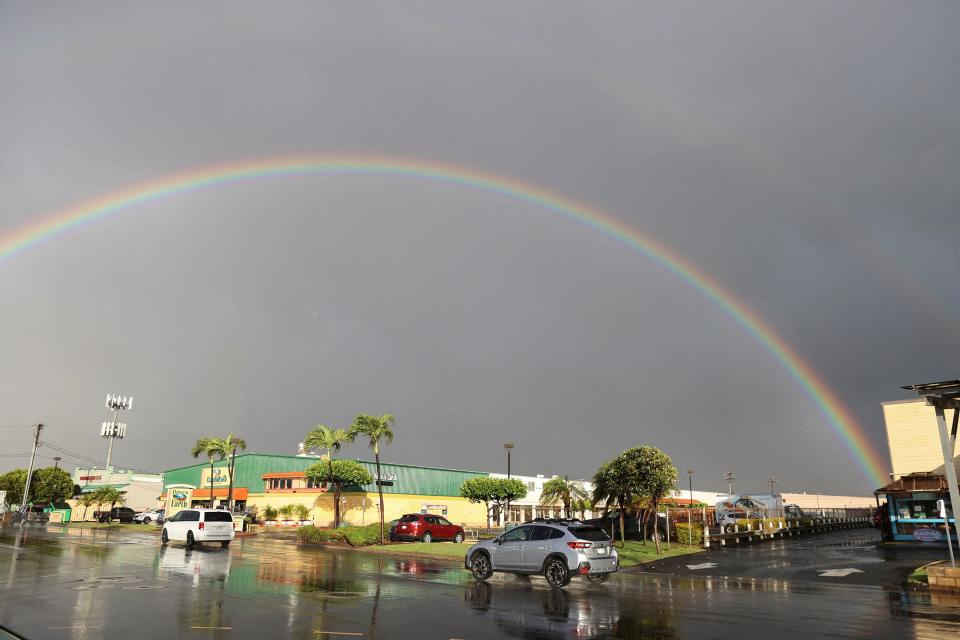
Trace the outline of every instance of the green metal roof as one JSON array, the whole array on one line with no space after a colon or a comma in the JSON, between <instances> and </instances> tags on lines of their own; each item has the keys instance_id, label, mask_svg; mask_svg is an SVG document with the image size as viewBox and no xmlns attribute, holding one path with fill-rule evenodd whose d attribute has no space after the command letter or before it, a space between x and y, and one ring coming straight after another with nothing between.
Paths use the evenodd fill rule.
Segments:
<instances>
[{"instance_id":1,"label":"green metal roof","mask_svg":"<svg viewBox=\"0 0 960 640\"><path fill-rule=\"evenodd\" d=\"M488 477L487 473L481 472L381 462L381 472L384 478L397 476L393 484L383 486L384 493L441 496L459 496L460 486L464 480L474 477ZM252 492L264 491L263 475L269 473L302 471L321 460L317 457L268 454L245 453L236 455L234 487L245 487ZM183 483L199 487L203 468L209 468L210 462L200 463L164 472L164 486ZM374 477L376 473L375 462L358 460ZM228 467L228 461L214 461L214 467ZM355 490L376 491L376 485L372 484Z\"/></svg>"}]
</instances>

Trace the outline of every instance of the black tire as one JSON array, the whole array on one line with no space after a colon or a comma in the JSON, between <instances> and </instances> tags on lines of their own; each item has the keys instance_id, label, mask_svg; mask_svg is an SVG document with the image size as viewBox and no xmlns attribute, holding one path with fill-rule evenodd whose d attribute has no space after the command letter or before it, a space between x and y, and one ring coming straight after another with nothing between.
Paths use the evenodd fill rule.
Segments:
<instances>
[{"instance_id":1,"label":"black tire","mask_svg":"<svg viewBox=\"0 0 960 640\"><path fill-rule=\"evenodd\" d=\"M231 541L221 541L221 543L220 543L222 548L226 548L229 546L230 542Z\"/></svg>"},{"instance_id":2,"label":"black tire","mask_svg":"<svg viewBox=\"0 0 960 640\"><path fill-rule=\"evenodd\" d=\"M422 536L421 541L425 543L431 543L433 539L432 534L428 531L429 532L425 532Z\"/></svg>"},{"instance_id":3,"label":"black tire","mask_svg":"<svg viewBox=\"0 0 960 640\"><path fill-rule=\"evenodd\" d=\"M161 543L162 545L166 545L169 541L167 530L165 528L162 530L161 537Z\"/></svg>"},{"instance_id":4,"label":"black tire","mask_svg":"<svg viewBox=\"0 0 960 640\"><path fill-rule=\"evenodd\" d=\"M142 524L150 524L151 520L149 517L147 517L142 520Z\"/></svg>"},{"instance_id":5,"label":"black tire","mask_svg":"<svg viewBox=\"0 0 960 640\"><path fill-rule=\"evenodd\" d=\"M457 544L459 544L463 542L464 538L464 536L462 532L458 532L454 537L453 542Z\"/></svg>"},{"instance_id":6,"label":"black tire","mask_svg":"<svg viewBox=\"0 0 960 640\"><path fill-rule=\"evenodd\" d=\"M587 574L587 580L593 584L601 584L605 582L609 578L610 574L608 572L603 574L597 574L593 575Z\"/></svg>"},{"instance_id":7,"label":"black tire","mask_svg":"<svg viewBox=\"0 0 960 640\"><path fill-rule=\"evenodd\" d=\"M191 549L194 547L195 543L194 537L192 531L188 531L186 539L186 548Z\"/></svg>"},{"instance_id":8,"label":"black tire","mask_svg":"<svg viewBox=\"0 0 960 640\"><path fill-rule=\"evenodd\" d=\"M483 552L476 552L471 557L471 572L476 580L484 581L490 578L493 572L493 568L488 555Z\"/></svg>"},{"instance_id":9,"label":"black tire","mask_svg":"<svg viewBox=\"0 0 960 640\"><path fill-rule=\"evenodd\" d=\"M568 585L572 577L566 563L565 559L558 557L554 557L547 560L544 567L544 576L548 584L555 589L560 589Z\"/></svg>"},{"instance_id":10,"label":"black tire","mask_svg":"<svg viewBox=\"0 0 960 640\"><path fill-rule=\"evenodd\" d=\"M665 533L658 528L654 528L649 534L648 540L651 542L656 542L659 537L659 542L664 542L666 539Z\"/></svg>"}]
</instances>

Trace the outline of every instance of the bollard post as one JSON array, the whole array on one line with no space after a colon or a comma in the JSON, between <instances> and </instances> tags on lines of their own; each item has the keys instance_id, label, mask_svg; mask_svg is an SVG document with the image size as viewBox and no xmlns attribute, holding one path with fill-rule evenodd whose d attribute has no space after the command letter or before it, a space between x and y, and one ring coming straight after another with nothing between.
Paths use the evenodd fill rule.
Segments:
<instances>
[{"instance_id":1,"label":"bollard post","mask_svg":"<svg viewBox=\"0 0 960 640\"><path fill-rule=\"evenodd\" d=\"M709 533L709 529L708 525L704 522L703 529L703 538L704 548L710 548ZM692 545L692 527L690 530L691 543Z\"/></svg>"}]
</instances>

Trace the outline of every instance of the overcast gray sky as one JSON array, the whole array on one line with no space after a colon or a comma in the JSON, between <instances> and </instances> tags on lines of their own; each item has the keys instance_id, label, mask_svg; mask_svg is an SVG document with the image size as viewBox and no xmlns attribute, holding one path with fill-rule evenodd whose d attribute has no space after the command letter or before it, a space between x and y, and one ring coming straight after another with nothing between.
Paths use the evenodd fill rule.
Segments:
<instances>
[{"instance_id":1,"label":"overcast gray sky","mask_svg":"<svg viewBox=\"0 0 960 640\"><path fill-rule=\"evenodd\" d=\"M877 449L886 456L880 401L904 397L900 384L956 377L960 299L957 295L960 120L960 6L953 2L763 3L274 3L0 3L0 238L51 215L129 185L218 163L309 153L372 154L465 165L538 185L608 212L700 266L774 327L842 397ZM0 469L26 465L31 423L45 421L47 441L102 460L107 446L98 436L107 392L136 396L126 438L115 447L115 463L158 471L189 463L188 449L199 435L238 433L258 452L291 452L314 423L346 426L357 412L395 413L397 440L383 452L387 461L505 471L502 442L515 441L514 471L586 477L623 448L648 442L667 451L680 469L694 468L697 486L723 488L722 472L735 468L742 490L761 490L772 472L783 489L864 493L874 488L818 407L768 350L701 293L622 244L522 202L436 183L360 175L276 178L194 192L138 206L0 261ZM358 443L344 455L368 456Z\"/></svg>"}]
</instances>

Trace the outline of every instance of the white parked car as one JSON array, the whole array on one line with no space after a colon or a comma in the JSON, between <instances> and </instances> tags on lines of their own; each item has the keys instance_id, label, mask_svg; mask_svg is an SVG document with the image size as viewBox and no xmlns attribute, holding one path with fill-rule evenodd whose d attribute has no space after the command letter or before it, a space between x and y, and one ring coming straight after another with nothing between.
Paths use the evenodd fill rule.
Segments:
<instances>
[{"instance_id":1,"label":"white parked car","mask_svg":"<svg viewBox=\"0 0 960 640\"><path fill-rule=\"evenodd\" d=\"M234 526L232 516L228 511L211 509L184 509L176 513L164 522L161 537L162 545L172 540L186 542L187 548L191 548L196 544L204 542L220 542L222 547L227 547L234 537Z\"/></svg>"},{"instance_id":2,"label":"white parked car","mask_svg":"<svg viewBox=\"0 0 960 640\"><path fill-rule=\"evenodd\" d=\"M153 522L158 523L162 523L164 519L164 509L154 509L142 512L139 512L134 515L134 522L138 523L147 524Z\"/></svg>"}]
</instances>

